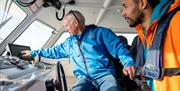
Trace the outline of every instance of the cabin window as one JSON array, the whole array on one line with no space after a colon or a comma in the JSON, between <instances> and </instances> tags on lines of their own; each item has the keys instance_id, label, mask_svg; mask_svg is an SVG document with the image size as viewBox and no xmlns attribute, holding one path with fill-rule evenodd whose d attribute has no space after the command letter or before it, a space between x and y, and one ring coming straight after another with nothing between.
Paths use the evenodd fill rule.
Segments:
<instances>
[{"instance_id":1,"label":"cabin window","mask_svg":"<svg viewBox=\"0 0 180 91\"><path fill-rule=\"evenodd\" d=\"M27 45L31 47L32 50L38 49L43 47L43 46L50 37L52 34L52 32L54 29L43 23L37 20L33 22L23 33L22 35L21 33L21 36L17 38L17 40L13 43L16 44Z\"/></svg>"},{"instance_id":2,"label":"cabin window","mask_svg":"<svg viewBox=\"0 0 180 91\"><path fill-rule=\"evenodd\" d=\"M131 45L133 40L135 37L136 36L138 35L135 33L118 33L116 34L117 36L121 35L127 38L128 42L128 45Z\"/></svg>"},{"instance_id":3,"label":"cabin window","mask_svg":"<svg viewBox=\"0 0 180 91\"><path fill-rule=\"evenodd\" d=\"M122 35L126 37L128 41L128 45L131 45L133 40L135 37L136 36L138 35L135 33L116 33L117 36ZM66 39L67 38L71 35L67 32L63 32L59 39L57 41L54 45L57 45L65 41Z\"/></svg>"},{"instance_id":4,"label":"cabin window","mask_svg":"<svg viewBox=\"0 0 180 91\"><path fill-rule=\"evenodd\" d=\"M68 32L63 32L59 39L57 41L54 45L57 45L65 41L70 35Z\"/></svg>"},{"instance_id":5,"label":"cabin window","mask_svg":"<svg viewBox=\"0 0 180 91\"><path fill-rule=\"evenodd\" d=\"M13 4L12 0L0 0L0 44L15 28L26 18L27 14L14 3Z\"/></svg>"}]
</instances>

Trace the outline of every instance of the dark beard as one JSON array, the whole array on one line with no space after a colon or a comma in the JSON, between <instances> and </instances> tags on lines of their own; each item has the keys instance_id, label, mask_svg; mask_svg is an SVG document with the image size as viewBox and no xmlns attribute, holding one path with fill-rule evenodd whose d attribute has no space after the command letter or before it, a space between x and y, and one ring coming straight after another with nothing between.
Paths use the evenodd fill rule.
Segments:
<instances>
[{"instance_id":1,"label":"dark beard","mask_svg":"<svg viewBox=\"0 0 180 91\"><path fill-rule=\"evenodd\" d=\"M139 12L136 16L134 20L130 19L128 19L132 22L128 25L131 27L134 27L140 24L141 22L142 24L142 20L144 17L144 13L143 12Z\"/></svg>"}]
</instances>

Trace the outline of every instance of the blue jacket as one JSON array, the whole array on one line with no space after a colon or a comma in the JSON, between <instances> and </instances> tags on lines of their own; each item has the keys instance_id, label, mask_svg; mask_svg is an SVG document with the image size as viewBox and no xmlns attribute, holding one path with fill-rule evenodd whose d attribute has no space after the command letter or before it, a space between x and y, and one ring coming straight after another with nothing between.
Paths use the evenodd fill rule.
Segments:
<instances>
[{"instance_id":1,"label":"blue jacket","mask_svg":"<svg viewBox=\"0 0 180 91\"><path fill-rule=\"evenodd\" d=\"M86 75L85 65L83 61L83 56L84 56L88 70L89 76L94 79L95 79L107 74L114 74L114 68L112 64L111 66L110 55L111 55L116 58L118 58L120 59L123 66L125 67L134 65L133 59L131 57L128 50L127 51L126 45L123 44L120 40L111 30L106 28L93 25L90 25L86 26L84 31L81 35L71 36L65 40L65 42L51 48L35 50L31 51L31 56L34 57L37 55L49 58L59 58L70 57L70 61L73 62L74 66L73 72L76 77L80 78L86 76L85 73ZM82 53L78 47L79 45L82 51Z\"/></svg>"}]
</instances>

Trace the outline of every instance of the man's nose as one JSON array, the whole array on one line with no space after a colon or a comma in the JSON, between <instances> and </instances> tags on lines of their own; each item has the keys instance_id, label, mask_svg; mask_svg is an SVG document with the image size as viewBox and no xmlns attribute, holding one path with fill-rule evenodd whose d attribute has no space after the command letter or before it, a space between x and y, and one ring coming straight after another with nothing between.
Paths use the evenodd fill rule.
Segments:
<instances>
[{"instance_id":1,"label":"man's nose","mask_svg":"<svg viewBox=\"0 0 180 91\"><path fill-rule=\"evenodd\" d=\"M68 32L68 29L64 27L63 26L63 30L66 32Z\"/></svg>"},{"instance_id":2,"label":"man's nose","mask_svg":"<svg viewBox=\"0 0 180 91\"><path fill-rule=\"evenodd\" d=\"M69 30L65 29L63 29L67 32Z\"/></svg>"},{"instance_id":3,"label":"man's nose","mask_svg":"<svg viewBox=\"0 0 180 91\"><path fill-rule=\"evenodd\" d=\"M124 10L121 10L120 14L123 18L125 15L125 14Z\"/></svg>"}]
</instances>

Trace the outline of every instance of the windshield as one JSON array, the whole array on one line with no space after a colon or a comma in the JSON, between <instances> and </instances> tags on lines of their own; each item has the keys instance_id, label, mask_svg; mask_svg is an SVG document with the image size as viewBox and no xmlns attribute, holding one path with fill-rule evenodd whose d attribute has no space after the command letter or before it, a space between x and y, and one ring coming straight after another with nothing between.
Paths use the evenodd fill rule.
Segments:
<instances>
[{"instance_id":1,"label":"windshield","mask_svg":"<svg viewBox=\"0 0 180 91\"><path fill-rule=\"evenodd\" d=\"M27 14L22 10L14 3L13 4L12 0L0 0L0 44L15 28L26 18Z\"/></svg>"}]
</instances>

